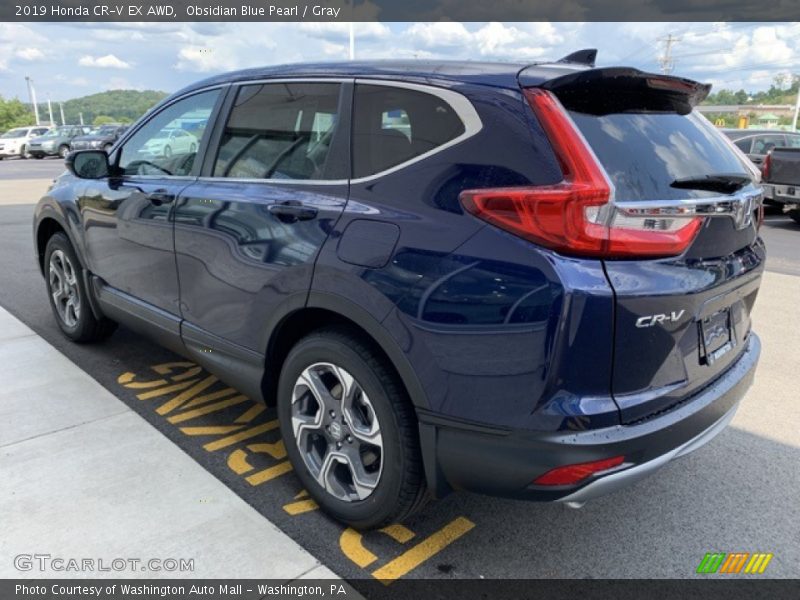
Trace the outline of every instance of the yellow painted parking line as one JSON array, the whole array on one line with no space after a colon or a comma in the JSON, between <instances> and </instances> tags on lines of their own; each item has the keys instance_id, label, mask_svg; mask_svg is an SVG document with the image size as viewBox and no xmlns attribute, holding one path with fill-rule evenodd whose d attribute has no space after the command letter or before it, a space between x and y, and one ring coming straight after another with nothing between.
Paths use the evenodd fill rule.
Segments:
<instances>
[{"instance_id":1,"label":"yellow painted parking line","mask_svg":"<svg viewBox=\"0 0 800 600\"><path fill-rule=\"evenodd\" d=\"M204 447L207 451L213 451L233 445L241 441L255 437L261 434L278 428L279 424L277 420L271 420L259 426L251 428L233 435L205 444Z\"/></svg>"},{"instance_id":2,"label":"yellow painted parking line","mask_svg":"<svg viewBox=\"0 0 800 600\"><path fill-rule=\"evenodd\" d=\"M193 410L182 412L172 416L167 419L170 423L174 424L179 423L236 405L250 400L245 396L239 395L232 398L204 406Z\"/></svg>"},{"instance_id":3,"label":"yellow painted parking line","mask_svg":"<svg viewBox=\"0 0 800 600\"><path fill-rule=\"evenodd\" d=\"M134 381L135 377L135 374L131 372L125 372L117 378L117 383L131 389L145 389L167 385L169 381L163 379L139 382Z\"/></svg>"},{"instance_id":4,"label":"yellow painted parking line","mask_svg":"<svg viewBox=\"0 0 800 600\"><path fill-rule=\"evenodd\" d=\"M463 517L458 517L441 529L388 563L372 573L374 577L387 584L405 575L461 537L474 527L474 523Z\"/></svg>"},{"instance_id":5,"label":"yellow painted parking line","mask_svg":"<svg viewBox=\"0 0 800 600\"><path fill-rule=\"evenodd\" d=\"M157 408L156 412L162 416L174 410L208 388L215 384L218 380L215 376L211 375L171 399Z\"/></svg>"},{"instance_id":6,"label":"yellow painted parking line","mask_svg":"<svg viewBox=\"0 0 800 600\"><path fill-rule=\"evenodd\" d=\"M237 423L248 423L267 409L266 404L257 402L251 408L234 421Z\"/></svg>"},{"instance_id":7,"label":"yellow painted parking line","mask_svg":"<svg viewBox=\"0 0 800 600\"><path fill-rule=\"evenodd\" d=\"M341 549L345 556L361 568L365 568L374 562L378 560L377 556L366 548L364 546L362 542L362 534L355 530L348 527L341 535L339 541Z\"/></svg>"},{"instance_id":8,"label":"yellow painted parking line","mask_svg":"<svg viewBox=\"0 0 800 600\"><path fill-rule=\"evenodd\" d=\"M139 400L145 400L165 395L172 392L184 390L192 385L197 380L191 380L183 382L164 387L157 388L150 391L136 395Z\"/></svg>"},{"instance_id":9,"label":"yellow painted parking line","mask_svg":"<svg viewBox=\"0 0 800 600\"><path fill-rule=\"evenodd\" d=\"M205 426L183 427L180 428L181 432L187 435L194 436L213 435L224 434L239 430L243 426L235 425L231 425L227 426Z\"/></svg>"},{"instance_id":10,"label":"yellow painted parking line","mask_svg":"<svg viewBox=\"0 0 800 600\"><path fill-rule=\"evenodd\" d=\"M404 544L411 540L415 535L415 533L404 526L400 524L393 524L380 529L380 531L388 535L398 542Z\"/></svg>"},{"instance_id":11,"label":"yellow painted parking line","mask_svg":"<svg viewBox=\"0 0 800 600\"><path fill-rule=\"evenodd\" d=\"M181 410L186 410L190 408L229 396L234 394L239 395L235 388L227 387L221 390L202 395L192 399L183 406Z\"/></svg>"},{"instance_id":12,"label":"yellow painted parking line","mask_svg":"<svg viewBox=\"0 0 800 600\"><path fill-rule=\"evenodd\" d=\"M282 462L246 477L247 482L254 486L262 484L275 478L291 471L292 467L288 460Z\"/></svg>"},{"instance_id":13,"label":"yellow painted parking line","mask_svg":"<svg viewBox=\"0 0 800 600\"><path fill-rule=\"evenodd\" d=\"M284 505L283 508L289 515L294 516L319 509L318 504L312 499L308 498L308 494L307 490L303 490L295 496L295 501Z\"/></svg>"}]
</instances>

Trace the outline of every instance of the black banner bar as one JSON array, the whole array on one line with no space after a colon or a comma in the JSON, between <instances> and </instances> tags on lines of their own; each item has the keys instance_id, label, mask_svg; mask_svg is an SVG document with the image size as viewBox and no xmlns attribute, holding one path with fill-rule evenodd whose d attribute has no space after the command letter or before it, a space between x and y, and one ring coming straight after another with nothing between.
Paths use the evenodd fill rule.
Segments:
<instances>
[{"instance_id":1,"label":"black banner bar","mask_svg":"<svg viewBox=\"0 0 800 600\"><path fill-rule=\"evenodd\" d=\"M757 3L749 0L503 0L494 3L483 0L417 0L408 2L399 0L229 0L4 0L0 5L0 21L81 21L132 22L251 21L381 21L385 22L436 21L583 21L606 22L631 21L676 21L699 22L735 21L747 22L800 20L800 3L793 1Z\"/></svg>"},{"instance_id":2,"label":"black banner bar","mask_svg":"<svg viewBox=\"0 0 800 600\"><path fill-rule=\"evenodd\" d=\"M800 581L760 579L750 575L741 577L703 578L684 580L557 580L512 580L456 579L430 580L414 579L383 582L372 579L346 581L332 580L296 580L291 582L276 580L194 580L172 579L151 580L99 579L38 580L0 580L0 597L4 600L84 600L90 598L105 600L211 600L311 599L366 599L463 600L517 599L522 600L629 600L651 598L662 600L796 600L800 595Z\"/></svg>"}]
</instances>

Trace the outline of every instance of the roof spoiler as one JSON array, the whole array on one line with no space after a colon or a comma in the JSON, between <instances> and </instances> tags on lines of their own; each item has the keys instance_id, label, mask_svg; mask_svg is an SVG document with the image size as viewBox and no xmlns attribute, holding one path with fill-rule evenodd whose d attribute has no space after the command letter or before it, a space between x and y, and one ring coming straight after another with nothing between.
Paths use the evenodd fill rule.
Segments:
<instances>
[{"instance_id":1,"label":"roof spoiler","mask_svg":"<svg viewBox=\"0 0 800 600\"><path fill-rule=\"evenodd\" d=\"M710 91L711 85L688 79L645 72L630 67L609 67L604 68L584 70L560 76L538 83L539 87L552 91L567 108L591 114L601 115L629 111L677 112L679 114L688 114L694 107L705 99ZM522 77L520 83L525 87Z\"/></svg>"},{"instance_id":2,"label":"roof spoiler","mask_svg":"<svg viewBox=\"0 0 800 600\"><path fill-rule=\"evenodd\" d=\"M584 65L590 67L594 67L596 60L598 49L583 49L574 52L556 61L558 63L568 63Z\"/></svg>"}]
</instances>

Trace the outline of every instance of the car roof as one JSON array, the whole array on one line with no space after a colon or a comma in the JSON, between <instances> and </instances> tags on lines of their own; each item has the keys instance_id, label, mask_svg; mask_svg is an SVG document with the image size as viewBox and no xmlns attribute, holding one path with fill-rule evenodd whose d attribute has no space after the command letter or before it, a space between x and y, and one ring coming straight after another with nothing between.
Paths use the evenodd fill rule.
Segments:
<instances>
[{"instance_id":1,"label":"car roof","mask_svg":"<svg viewBox=\"0 0 800 600\"><path fill-rule=\"evenodd\" d=\"M377 60L373 61L357 61L290 64L247 69L221 74L198 82L179 91L176 95L214 85L243 81L286 77L291 78L316 77L327 78L348 78L361 77L375 79L400 80L421 82L430 81L445 81L471 83L500 87L519 88L518 75L525 69L526 81L545 80L586 69L585 65L565 63L547 63L499 62L420 60Z\"/></svg>"}]
</instances>

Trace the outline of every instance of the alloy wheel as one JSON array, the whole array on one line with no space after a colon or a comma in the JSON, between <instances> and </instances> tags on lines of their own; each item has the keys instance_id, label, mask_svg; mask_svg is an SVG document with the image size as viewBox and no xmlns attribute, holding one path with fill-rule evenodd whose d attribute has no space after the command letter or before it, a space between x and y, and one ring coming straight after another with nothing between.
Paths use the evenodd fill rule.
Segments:
<instances>
[{"instance_id":1,"label":"alloy wheel","mask_svg":"<svg viewBox=\"0 0 800 600\"><path fill-rule=\"evenodd\" d=\"M307 469L323 489L336 498L348 502L361 501L370 496L379 483L383 465L383 446L379 422L373 406L364 389L347 370L331 363L315 363L305 369L296 380L292 394L291 423L295 441Z\"/></svg>"},{"instance_id":2,"label":"alloy wheel","mask_svg":"<svg viewBox=\"0 0 800 600\"><path fill-rule=\"evenodd\" d=\"M62 250L57 249L50 256L48 272L51 296L58 316L67 327L75 327L80 317L81 304L76 271L72 263Z\"/></svg>"}]
</instances>

